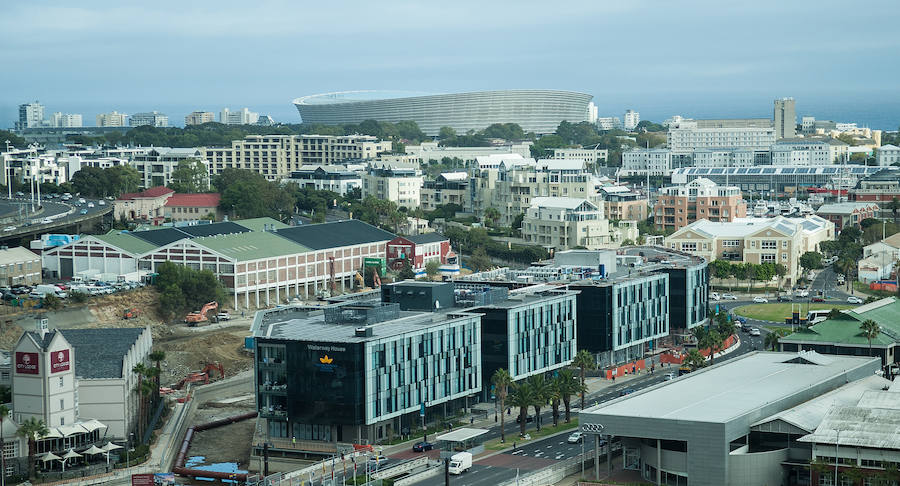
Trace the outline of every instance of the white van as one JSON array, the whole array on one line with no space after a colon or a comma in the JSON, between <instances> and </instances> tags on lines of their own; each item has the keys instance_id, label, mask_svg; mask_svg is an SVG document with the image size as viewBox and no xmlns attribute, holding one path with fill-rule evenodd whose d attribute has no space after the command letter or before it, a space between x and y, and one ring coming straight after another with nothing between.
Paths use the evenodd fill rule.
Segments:
<instances>
[{"instance_id":1,"label":"white van","mask_svg":"<svg viewBox=\"0 0 900 486\"><path fill-rule=\"evenodd\" d=\"M63 291L58 287L54 285L46 284L39 284L34 289L33 293L38 294L42 297L48 295L53 295L60 298L67 298L67 293Z\"/></svg>"},{"instance_id":2,"label":"white van","mask_svg":"<svg viewBox=\"0 0 900 486\"><path fill-rule=\"evenodd\" d=\"M451 456L448 471L451 474L458 475L470 469L472 465L472 454L468 452L460 452Z\"/></svg>"}]
</instances>

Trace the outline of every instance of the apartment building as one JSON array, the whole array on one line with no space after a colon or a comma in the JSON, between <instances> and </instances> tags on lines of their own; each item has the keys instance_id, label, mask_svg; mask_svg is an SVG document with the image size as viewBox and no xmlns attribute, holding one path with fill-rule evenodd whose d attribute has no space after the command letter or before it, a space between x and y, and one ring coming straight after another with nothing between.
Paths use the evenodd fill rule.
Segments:
<instances>
[{"instance_id":1,"label":"apartment building","mask_svg":"<svg viewBox=\"0 0 900 486\"><path fill-rule=\"evenodd\" d=\"M206 158L206 152L201 148L180 148L154 147L144 153L136 154L132 157L131 165L142 175L141 187L148 188L171 185L173 172L182 161L192 161L204 165L205 173L209 174L209 162ZM210 182L208 175L203 185L208 189Z\"/></svg>"},{"instance_id":2,"label":"apartment building","mask_svg":"<svg viewBox=\"0 0 900 486\"><path fill-rule=\"evenodd\" d=\"M657 203L654 209L654 222L659 229L672 229L677 230L697 220L706 219L717 222L726 222L738 218L747 217L747 204L742 198L741 190L734 186L720 186L708 179L700 177L682 186L673 186L660 189Z\"/></svg>"},{"instance_id":3,"label":"apartment building","mask_svg":"<svg viewBox=\"0 0 900 486\"><path fill-rule=\"evenodd\" d=\"M469 178L467 173L463 171L458 172L453 172L441 173L433 180L425 180L420 191L422 209L426 211L431 211L442 205L451 204L455 204L461 206L463 213L469 210L470 197L469 190Z\"/></svg>"},{"instance_id":4,"label":"apartment building","mask_svg":"<svg viewBox=\"0 0 900 486\"><path fill-rule=\"evenodd\" d=\"M103 113L96 115L96 127L122 127L126 126L126 120L129 115L122 113L118 113L116 110L109 113Z\"/></svg>"},{"instance_id":5,"label":"apartment building","mask_svg":"<svg viewBox=\"0 0 900 486\"><path fill-rule=\"evenodd\" d=\"M631 109L627 109L623 116L623 126L625 130L632 131L637 127L640 121L640 113Z\"/></svg>"},{"instance_id":6,"label":"apartment building","mask_svg":"<svg viewBox=\"0 0 900 486\"><path fill-rule=\"evenodd\" d=\"M802 166L818 166L831 165L847 161L849 157L848 153L849 145L841 140L830 138L811 139L805 138L780 140L771 147L771 165Z\"/></svg>"},{"instance_id":7,"label":"apartment building","mask_svg":"<svg viewBox=\"0 0 900 486\"><path fill-rule=\"evenodd\" d=\"M839 232L845 227L852 226L859 228L862 220L870 218L875 218L879 211L879 207L876 203L856 202L839 203L825 204L817 209L816 214L832 222Z\"/></svg>"},{"instance_id":8,"label":"apartment building","mask_svg":"<svg viewBox=\"0 0 900 486\"><path fill-rule=\"evenodd\" d=\"M467 166L474 164L478 156L504 155L515 154L524 157L530 157L530 149L532 142L507 143L485 147L460 147L440 146L438 142L423 142L419 145L405 146L405 153L416 158L416 162L421 164L438 163L445 159L459 159Z\"/></svg>"},{"instance_id":9,"label":"apartment building","mask_svg":"<svg viewBox=\"0 0 900 486\"><path fill-rule=\"evenodd\" d=\"M129 117L129 126L135 127L139 126L168 127L168 117L165 115L156 111L151 112L135 113Z\"/></svg>"},{"instance_id":10,"label":"apartment building","mask_svg":"<svg viewBox=\"0 0 900 486\"><path fill-rule=\"evenodd\" d=\"M31 103L27 103L19 105L19 113L18 120L15 125L17 130L22 130L41 127L44 123L44 111L45 107L37 101Z\"/></svg>"},{"instance_id":11,"label":"apartment building","mask_svg":"<svg viewBox=\"0 0 900 486\"><path fill-rule=\"evenodd\" d=\"M392 150L391 141L380 141L375 137L358 135L342 136L308 135L248 135L244 139L232 141L232 147L206 148L206 157L209 161L211 174L220 174L227 168L252 170L258 172L271 180L277 180L288 177L292 172L301 170L302 165L325 165L339 163L350 160L373 160L381 153Z\"/></svg>"},{"instance_id":12,"label":"apartment building","mask_svg":"<svg viewBox=\"0 0 900 486\"><path fill-rule=\"evenodd\" d=\"M299 170L292 172L286 182L296 184L302 188L331 191L341 195L345 195L354 188L362 188L362 179L360 173L349 165L319 165L311 164L301 166Z\"/></svg>"},{"instance_id":13,"label":"apartment building","mask_svg":"<svg viewBox=\"0 0 900 486\"><path fill-rule=\"evenodd\" d=\"M647 219L649 210L649 201L647 197L633 191L626 186L608 185L599 188L603 203L606 218L610 220L629 221L643 221Z\"/></svg>"},{"instance_id":14,"label":"apartment building","mask_svg":"<svg viewBox=\"0 0 900 486\"><path fill-rule=\"evenodd\" d=\"M882 166L892 166L900 163L900 148L894 145L888 144L882 146L877 149L876 156L877 165Z\"/></svg>"},{"instance_id":15,"label":"apartment building","mask_svg":"<svg viewBox=\"0 0 900 486\"><path fill-rule=\"evenodd\" d=\"M691 152L697 149L733 148L760 148L764 149L772 146L776 140L774 128L709 128L681 127L668 130L668 147L677 153Z\"/></svg>"},{"instance_id":16,"label":"apartment building","mask_svg":"<svg viewBox=\"0 0 900 486\"><path fill-rule=\"evenodd\" d=\"M807 251L819 251L820 242L833 240L835 236L835 224L818 216L811 216L804 218L786 218L779 216L774 218L740 218L727 222L714 222L703 218L679 229L665 239L666 247L702 257L709 261L719 259L758 264L764 263L783 264L788 270L786 278L788 285L795 284L801 272L799 262L800 256Z\"/></svg>"},{"instance_id":17,"label":"apartment building","mask_svg":"<svg viewBox=\"0 0 900 486\"><path fill-rule=\"evenodd\" d=\"M55 128L79 128L83 126L83 118L81 114L72 114L56 112L51 115L49 122L49 126Z\"/></svg>"},{"instance_id":18,"label":"apartment building","mask_svg":"<svg viewBox=\"0 0 900 486\"><path fill-rule=\"evenodd\" d=\"M767 148L755 148L746 147L738 148L697 149L690 153L694 167L750 167L762 165L771 165L771 151Z\"/></svg>"},{"instance_id":19,"label":"apartment building","mask_svg":"<svg viewBox=\"0 0 900 486\"><path fill-rule=\"evenodd\" d=\"M795 100L792 98L782 98L774 100L774 105L773 116L775 131L775 135L777 139L788 139L796 136L796 117Z\"/></svg>"},{"instance_id":20,"label":"apartment building","mask_svg":"<svg viewBox=\"0 0 900 486\"><path fill-rule=\"evenodd\" d=\"M553 150L552 159L563 160L583 160L587 163L593 165L606 163L608 156L608 150L596 148L558 148Z\"/></svg>"},{"instance_id":21,"label":"apartment building","mask_svg":"<svg viewBox=\"0 0 900 486\"><path fill-rule=\"evenodd\" d=\"M617 173L621 176L650 175L654 176L667 175L672 171L672 150L664 148L647 149L633 148L622 153L622 164ZM692 161L689 165L693 166Z\"/></svg>"},{"instance_id":22,"label":"apartment building","mask_svg":"<svg viewBox=\"0 0 900 486\"><path fill-rule=\"evenodd\" d=\"M397 206L412 209L418 208L421 204L421 188L424 180L420 170L417 166L395 163L373 162L362 176L362 194L363 198L370 196L380 199L395 202Z\"/></svg>"},{"instance_id":23,"label":"apartment building","mask_svg":"<svg viewBox=\"0 0 900 486\"><path fill-rule=\"evenodd\" d=\"M0 286L7 287L11 287L14 285L33 285L40 284L42 279L41 264L41 257L29 250L23 247L2 247L0 250Z\"/></svg>"},{"instance_id":24,"label":"apartment building","mask_svg":"<svg viewBox=\"0 0 900 486\"><path fill-rule=\"evenodd\" d=\"M206 111L195 111L185 116L185 126L198 125L215 121L215 116L212 112Z\"/></svg>"},{"instance_id":25,"label":"apartment building","mask_svg":"<svg viewBox=\"0 0 900 486\"><path fill-rule=\"evenodd\" d=\"M577 247L584 247L588 249L597 249L609 242L609 227L608 220L604 218L603 207L583 198L559 197L537 197L532 199L531 207L525 212L521 229L526 243L562 251Z\"/></svg>"},{"instance_id":26,"label":"apartment building","mask_svg":"<svg viewBox=\"0 0 900 486\"><path fill-rule=\"evenodd\" d=\"M249 125L256 124L259 119L259 114L251 111L246 107L236 111L232 111L226 107L220 113L220 123L228 125Z\"/></svg>"}]
</instances>

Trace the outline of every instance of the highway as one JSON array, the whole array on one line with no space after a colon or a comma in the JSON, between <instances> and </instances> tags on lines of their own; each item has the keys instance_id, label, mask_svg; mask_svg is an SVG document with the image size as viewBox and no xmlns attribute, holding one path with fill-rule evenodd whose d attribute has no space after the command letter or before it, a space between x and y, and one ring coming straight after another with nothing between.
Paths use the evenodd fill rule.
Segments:
<instances>
[{"instance_id":1,"label":"highway","mask_svg":"<svg viewBox=\"0 0 900 486\"><path fill-rule=\"evenodd\" d=\"M0 239L10 239L34 233L52 232L57 228L62 228L94 218L113 210L113 201L83 198L84 202L78 196L64 202L59 198L42 198L41 203L43 210L37 214L31 214L32 201L29 195L12 199L4 198L0 199L0 229ZM35 208L38 202L34 201Z\"/></svg>"}]
</instances>

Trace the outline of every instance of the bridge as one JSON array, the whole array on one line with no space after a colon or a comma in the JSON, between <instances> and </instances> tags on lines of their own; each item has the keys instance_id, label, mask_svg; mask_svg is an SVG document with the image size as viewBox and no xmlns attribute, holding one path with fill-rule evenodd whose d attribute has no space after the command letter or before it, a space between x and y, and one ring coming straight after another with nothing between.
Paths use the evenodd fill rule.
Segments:
<instances>
[{"instance_id":1,"label":"bridge","mask_svg":"<svg viewBox=\"0 0 900 486\"><path fill-rule=\"evenodd\" d=\"M112 225L114 207L112 201L105 201L101 204L99 199L84 199L83 204L79 198L68 201L41 200L40 205L29 197L11 198L0 198L0 244L11 246L20 245L28 247L27 242L47 233L61 233L74 234L104 230Z\"/></svg>"}]
</instances>

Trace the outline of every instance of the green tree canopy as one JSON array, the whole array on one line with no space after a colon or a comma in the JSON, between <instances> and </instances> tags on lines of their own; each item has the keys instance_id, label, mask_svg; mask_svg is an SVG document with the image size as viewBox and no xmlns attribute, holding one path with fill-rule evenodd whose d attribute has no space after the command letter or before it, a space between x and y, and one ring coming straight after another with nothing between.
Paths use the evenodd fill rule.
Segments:
<instances>
[{"instance_id":1,"label":"green tree canopy","mask_svg":"<svg viewBox=\"0 0 900 486\"><path fill-rule=\"evenodd\" d=\"M199 193L209 190L209 174L206 166L198 160L193 158L189 158L180 161L172 172L171 176L172 181L169 187L178 193Z\"/></svg>"},{"instance_id":2,"label":"green tree canopy","mask_svg":"<svg viewBox=\"0 0 900 486\"><path fill-rule=\"evenodd\" d=\"M276 182L269 181L262 175L254 171L239 169L226 169L214 179L213 184L217 190L221 193L220 208L233 213L236 217L241 219L261 217L269 217L282 221L286 220L293 212L295 200L289 188Z\"/></svg>"}]
</instances>

